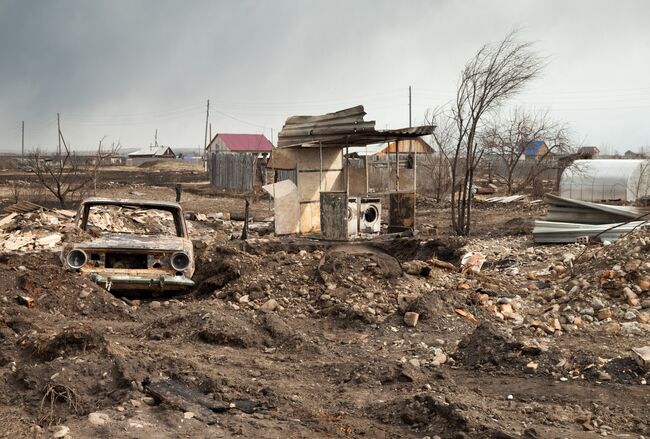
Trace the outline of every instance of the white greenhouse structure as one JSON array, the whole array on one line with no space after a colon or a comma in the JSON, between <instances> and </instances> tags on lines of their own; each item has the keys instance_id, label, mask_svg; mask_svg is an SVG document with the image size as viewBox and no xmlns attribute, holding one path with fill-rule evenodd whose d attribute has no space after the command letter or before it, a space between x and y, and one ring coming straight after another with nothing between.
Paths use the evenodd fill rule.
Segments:
<instances>
[{"instance_id":1,"label":"white greenhouse structure","mask_svg":"<svg viewBox=\"0 0 650 439\"><path fill-rule=\"evenodd\" d=\"M604 160L576 160L571 167L567 168L562 174L560 182L560 197L595 202L619 200L625 202L633 202L650 194L650 160L602 159Z\"/></svg>"}]
</instances>

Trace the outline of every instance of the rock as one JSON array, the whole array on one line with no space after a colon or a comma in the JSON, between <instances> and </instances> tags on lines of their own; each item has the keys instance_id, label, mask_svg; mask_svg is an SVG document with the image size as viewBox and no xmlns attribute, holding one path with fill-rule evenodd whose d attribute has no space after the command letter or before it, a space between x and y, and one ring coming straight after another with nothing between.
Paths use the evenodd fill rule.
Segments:
<instances>
[{"instance_id":1,"label":"rock","mask_svg":"<svg viewBox=\"0 0 650 439\"><path fill-rule=\"evenodd\" d=\"M413 358L409 360L408 359L408 363L412 366L416 368L419 368L420 366L420 361L418 359L414 358Z\"/></svg>"},{"instance_id":2,"label":"rock","mask_svg":"<svg viewBox=\"0 0 650 439\"><path fill-rule=\"evenodd\" d=\"M636 320L637 316L633 311L627 311L624 316L625 320L630 320L628 321Z\"/></svg>"},{"instance_id":3,"label":"rock","mask_svg":"<svg viewBox=\"0 0 650 439\"><path fill-rule=\"evenodd\" d=\"M196 415L192 412L184 412L183 417L185 419L191 419Z\"/></svg>"},{"instance_id":4,"label":"rock","mask_svg":"<svg viewBox=\"0 0 650 439\"><path fill-rule=\"evenodd\" d=\"M611 375L605 371L599 371L598 374L598 379L602 381L607 381L611 380Z\"/></svg>"},{"instance_id":5,"label":"rock","mask_svg":"<svg viewBox=\"0 0 650 439\"><path fill-rule=\"evenodd\" d=\"M643 324L650 323L650 314L648 313L641 313L637 316L637 320L638 322Z\"/></svg>"},{"instance_id":6,"label":"rock","mask_svg":"<svg viewBox=\"0 0 650 439\"><path fill-rule=\"evenodd\" d=\"M129 402L133 407L137 408L141 406L141 402L137 400L133 399L132 398Z\"/></svg>"},{"instance_id":7,"label":"rock","mask_svg":"<svg viewBox=\"0 0 650 439\"><path fill-rule=\"evenodd\" d=\"M269 300L260 306L260 310L264 311L265 312L271 312L277 309L279 305L277 301L274 299L269 299Z\"/></svg>"},{"instance_id":8,"label":"rock","mask_svg":"<svg viewBox=\"0 0 650 439\"><path fill-rule=\"evenodd\" d=\"M323 294L320 296L320 300L325 301L327 301L331 299L331 295L327 294Z\"/></svg>"},{"instance_id":9,"label":"rock","mask_svg":"<svg viewBox=\"0 0 650 439\"><path fill-rule=\"evenodd\" d=\"M146 404L150 406L152 406L156 404L156 402L154 398L153 397L145 396L146 397L142 397L142 401Z\"/></svg>"},{"instance_id":10,"label":"rock","mask_svg":"<svg viewBox=\"0 0 650 439\"><path fill-rule=\"evenodd\" d=\"M81 298L85 298L89 296L91 294L92 290L88 288L84 288L79 294L80 299Z\"/></svg>"},{"instance_id":11,"label":"rock","mask_svg":"<svg viewBox=\"0 0 650 439\"><path fill-rule=\"evenodd\" d=\"M107 414L99 412L93 412L88 415L88 420L92 425L99 426L105 425L106 423L110 421L110 417Z\"/></svg>"},{"instance_id":12,"label":"rock","mask_svg":"<svg viewBox=\"0 0 650 439\"><path fill-rule=\"evenodd\" d=\"M52 436L54 438L62 438L66 436L70 431L69 427L65 426L66 425L63 425L56 427L56 431L55 429Z\"/></svg>"},{"instance_id":13,"label":"rock","mask_svg":"<svg viewBox=\"0 0 650 439\"><path fill-rule=\"evenodd\" d=\"M415 327L417 325L419 317L419 314L415 312L406 312L404 315L404 322L407 326L411 327Z\"/></svg>"},{"instance_id":14,"label":"rock","mask_svg":"<svg viewBox=\"0 0 650 439\"><path fill-rule=\"evenodd\" d=\"M611 309L607 308L602 308L604 309L600 309L597 313L596 316L598 320L604 320L608 318L611 318L612 314L612 313Z\"/></svg>"},{"instance_id":15,"label":"rock","mask_svg":"<svg viewBox=\"0 0 650 439\"><path fill-rule=\"evenodd\" d=\"M420 260L413 260L402 263L402 267L407 274L421 276L429 276L431 271L431 267L424 261Z\"/></svg>"},{"instance_id":16,"label":"rock","mask_svg":"<svg viewBox=\"0 0 650 439\"><path fill-rule=\"evenodd\" d=\"M150 307L153 309L157 309L161 308L162 305L161 302L157 301L153 301L150 303Z\"/></svg>"},{"instance_id":17,"label":"rock","mask_svg":"<svg viewBox=\"0 0 650 439\"><path fill-rule=\"evenodd\" d=\"M643 331L637 322L625 322L620 324L620 326L625 332L636 335L641 335Z\"/></svg>"},{"instance_id":18,"label":"rock","mask_svg":"<svg viewBox=\"0 0 650 439\"><path fill-rule=\"evenodd\" d=\"M631 349L633 353L633 357L638 364L642 367L646 368L646 370L650 370L650 345L638 348L633 348Z\"/></svg>"},{"instance_id":19,"label":"rock","mask_svg":"<svg viewBox=\"0 0 650 439\"><path fill-rule=\"evenodd\" d=\"M397 303L398 307L400 310L405 311L410 305L413 302L417 299L417 297L401 294L397 296Z\"/></svg>"},{"instance_id":20,"label":"rock","mask_svg":"<svg viewBox=\"0 0 650 439\"><path fill-rule=\"evenodd\" d=\"M439 366L447 362L448 358L446 354L440 349L437 349L436 352L433 357L430 361L430 364L434 366Z\"/></svg>"},{"instance_id":21,"label":"rock","mask_svg":"<svg viewBox=\"0 0 650 439\"><path fill-rule=\"evenodd\" d=\"M601 300L597 298L593 298L591 302L592 307L597 311L598 311L604 308L605 306L603 302Z\"/></svg>"},{"instance_id":22,"label":"rock","mask_svg":"<svg viewBox=\"0 0 650 439\"><path fill-rule=\"evenodd\" d=\"M244 295L239 298L238 302L241 304L249 303L249 295Z\"/></svg>"}]
</instances>

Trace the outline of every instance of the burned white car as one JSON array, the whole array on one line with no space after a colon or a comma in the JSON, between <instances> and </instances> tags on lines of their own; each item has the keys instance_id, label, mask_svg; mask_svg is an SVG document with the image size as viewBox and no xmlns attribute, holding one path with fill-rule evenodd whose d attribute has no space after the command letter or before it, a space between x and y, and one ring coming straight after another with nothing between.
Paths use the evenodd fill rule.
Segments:
<instances>
[{"instance_id":1,"label":"burned white car","mask_svg":"<svg viewBox=\"0 0 650 439\"><path fill-rule=\"evenodd\" d=\"M81 203L74 222L84 237L80 242L68 243L62 251L62 263L68 268L88 275L94 281L110 291L135 290L164 291L184 290L193 287L194 260L192 243L189 238L181 206L172 202L120 199L88 198Z\"/></svg>"}]
</instances>

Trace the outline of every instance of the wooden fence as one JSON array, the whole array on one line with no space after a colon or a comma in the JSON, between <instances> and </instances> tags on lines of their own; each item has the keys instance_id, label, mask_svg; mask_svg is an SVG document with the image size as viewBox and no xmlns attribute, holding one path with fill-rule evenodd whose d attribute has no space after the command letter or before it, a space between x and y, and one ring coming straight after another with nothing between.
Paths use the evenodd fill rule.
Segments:
<instances>
[{"instance_id":1,"label":"wooden fence","mask_svg":"<svg viewBox=\"0 0 650 439\"><path fill-rule=\"evenodd\" d=\"M248 192L253 190L255 184L259 182L261 173L258 167L259 163L257 158L254 154L244 153L213 153L208 161L208 171L211 184L217 188L235 192Z\"/></svg>"}]
</instances>

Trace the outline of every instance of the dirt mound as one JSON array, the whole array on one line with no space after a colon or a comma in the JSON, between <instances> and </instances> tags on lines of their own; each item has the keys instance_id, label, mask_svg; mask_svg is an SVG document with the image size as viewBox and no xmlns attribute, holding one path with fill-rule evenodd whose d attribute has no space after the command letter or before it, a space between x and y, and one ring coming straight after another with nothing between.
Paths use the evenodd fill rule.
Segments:
<instances>
[{"instance_id":1,"label":"dirt mound","mask_svg":"<svg viewBox=\"0 0 650 439\"><path fill-rule=\"evenodd\" d=\"M0 263L0 283L6 286L0 293L2 300L9 304L13 314L20 314L24 311L33 312L43 312L68 316L83 316L108 317L117 316L121 319L134 319L128 305L82 275L67 271L63 268L58 255L51 253L20 255L12 256L11 263L4 264Z\"/></svg>"},{"instance_id":2,"label":"dirt mound","mask_svg":"<svg viewBox=\"0 0 650 439\"><path fill-rule=\"evenodd\" d=\"M384 252L373 247L352 245L345 245L332 248L326 252L320 262L318 269L322 279L327 284L339 284L344 280L352 277L356 274L363 272L364 275L374 278L394 279L402 276L402 269L399 263L395 258Z\"/></svg>"},{"instance_id":3,"label":"dirt mound","mask_svg":"<svg viewBox=\"0 0 650 439\"><path fill-rule=\"evenodd\" d=\"M56 358L65 358L76 355L83 354L91 350L106 349L107 343L103 335L95 329L81 326L82 327L68 327L58 333L42 336L35 340L26 340L22 343L23 347L27 346L31 348L35 356L46 361L51 361Z\"/></svg>"},{"instance_id":4,"label":"dirt mound","mask_svg":"<svg viewBox=\"0 0 650 439\"><path fill-rule=\"evenodd\" d=\"M460 340L457 351L453 354L453 358L459 363L469 368L499 370L525 367L527 363L539 358L542 352L541 348L526 346L501 329L488 322L483 322L469 335Z\"/></svg>"},{"instance_id":5,"label":"dirt mound","mask_svg":"<svg viewBox=\"0 0 650 439\"><path fill-rule=\"evenodd\" d=\"M463 247L467 243L467 239L460 237L449 237L447 238L439 238L422 241L418 239L408 238L402 238L394 239L389 241L372 243L376 246L382 249L402 262L408 261L416 259L423 260L427 260L433 257L440 260L450 262L457 262L465 252Z\"/></svg>"},{"instance_id":6,"label":"dirt mound","mask_svg":"<svg viewBox=\"0 0 650 439\"><path fill-rule=\"evenodd\" d=\"M196 284L195 293L200 296L208 295L222 288L232 281L238 278L242 275L257 268L259 259L251 256L244 252L239 250L233 246L217 246L207 250L196 258L196 269L193 279Z\"/></svg>"}]
</instances>

